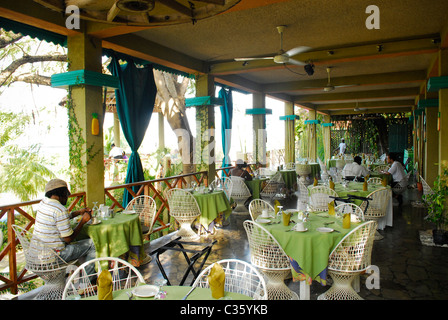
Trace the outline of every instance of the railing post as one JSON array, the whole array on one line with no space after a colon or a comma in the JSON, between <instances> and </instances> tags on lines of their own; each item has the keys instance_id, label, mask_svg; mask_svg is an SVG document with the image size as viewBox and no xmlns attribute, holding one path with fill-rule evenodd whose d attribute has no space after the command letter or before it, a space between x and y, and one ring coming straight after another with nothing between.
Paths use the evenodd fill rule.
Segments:
<instances>
[{"instance_id":1,"label":"railing post","mask_svg":"<svg viewBox=\"0 0 448 320\"><path fill-rule=\"evenodd\" d=\"M17 274L16 251L16 247L15 234L12 225L15 224L14 208L10 208L8 211L7 228L8 226L8 239L10 244L9 255L9 267L10 279L13 284L10 289L12 294L18 294L18 285L17 281L18 279Z\"/></svg>"}]
</instances>

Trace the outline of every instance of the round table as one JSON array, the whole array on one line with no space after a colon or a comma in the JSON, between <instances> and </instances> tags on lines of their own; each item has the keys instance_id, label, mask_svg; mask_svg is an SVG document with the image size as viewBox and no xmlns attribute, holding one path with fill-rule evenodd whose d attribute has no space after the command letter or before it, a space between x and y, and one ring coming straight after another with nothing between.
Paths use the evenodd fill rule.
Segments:
<instances>
[{"instance_id":1,"label":"round table","mask_svg":"<svg viewBox=\"0 0 448 320\"><path fill-rule=\"evenodd\" d=\"M308 284L315 280L326 286L328 260L330 253L342 239L344 236L361 223L352 223L349 229L342 228L342 219L338 219L334 216L329 216L327 212L322 212L318 214L311 213L307 222L305 222L305 226L308 230L304 232L289 231L295 224L290 222L290 226L284 226L282 222L275 224L262 224L273 236L278 242L290 259L291 265L291 269L294 281L304 281ZM316 230L319 227L326 227L325 223L331 223L326 226L338 231L324 233ZM298 214L294 213L291 220L299 223ZM281 221L281 216L270 219L275 222Z\"/></svg>"},{"instance_id":2,"label":"round table","mask_svg":"<svg viewBox=\"0 0 448 320\"><path fill-rule=\"evenodd\" d=\"M285 183L287 189L290 190L294 190L296 189L297 181L297 174L295 170L281 170L280 172Z\"/></svg>"},{"instance_id":3,"label":"round table","mask_svg":"<svg viewBox=\"0 0 448 320\"><path fill-rule=\"evenodd\" d=\"M223 190L215 190L210 193L204 193L194 192L192 193L198 204L201 211L201 215L199 218L199 223L207 230L213 229L212 223L219 217L221 213L225 215L226 219L230 215L232 211L230 203L225 194Z\"/></svg>"},{"instance_id":4,"label":"round table","mask_svg":"<svg viewBox=\"0 0 448 320\"><path fill-rule=\"evenodd\" d=\"M140 258L140 260L144 258L145 254L143 246L143 239L140 220L138 214L116 214L114 218L110 218L106 220L102 220L101 223L95 225L85 224L77 238L91 238L95 245L96 253L96 257L118 257L131 251L135 256Z\"/></svg>"},{"instance_id":5,"label":"round table","mask_svg":"<svg viewBox=\"0 0 448 320\"><path fill-rule=\"evenodd\" d=\"M181 300L188 292L192 287L190 286L163 286L162 290L166 292L166 297L162 300ZM211 296L211 289L207 288L196 288L187 298L186 300L217 300ZM129 300L129 295L128 297L127 292L131 292L135 289L130 287L130 289L114 291L112 294L114 300ZM242 294L230 292L226 292L223 299L240 300L252 300L252 298L248 296ZM134 300L154 300L154 297L138 297L134 295ZM98 296L91 296L93 297L84 298L81 300L98 300Z\"/></svg>"},{"instance_id":6,"label":"round table","mask_svg":"<svg viewBox=\"0 0 448 320\"><path fill-rule=\"evenodd\" d=\"M253 178L253 180L249 181L245 180L245 183L246 185L249 189L252 195L252 198L255 199L260 199L260 192L264 186L265 184L269 179L270 178Z\"/></svg>"}]
</instances>

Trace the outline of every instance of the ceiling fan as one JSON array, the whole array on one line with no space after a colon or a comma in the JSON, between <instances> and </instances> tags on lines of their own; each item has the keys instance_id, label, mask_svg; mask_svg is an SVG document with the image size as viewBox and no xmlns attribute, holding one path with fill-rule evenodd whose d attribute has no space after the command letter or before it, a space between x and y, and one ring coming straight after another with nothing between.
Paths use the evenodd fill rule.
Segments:
<instances>
[{"instance_id":1,"label":"ceiling fan","mask_svg":"<svg viewBox=\"0 0 448 320\"><path fill-rule=\"evenodd\" d=\"M310 47L302 46L297 47L289 50L285 52L283 49L283 33L286 27L286 26L282 25L276 27L280 35L281 40L280 45L280 49L277 55L266 57L238 58L234 58L235 61L250 61L254 60L273 59L275 63L284 64L289 63L294 65L303 66L307 64L307 63L293 59L291 57L300 53L305 52L311 49Z\"/></svg>"},{"instance_id":2,"label":"ceiling fan","mask_svg":"<svg viewBox=\"0 0 448 320\"><path fill-rule=\"evenodd\" d=\"M341 85L335 86L331 84L331 80L330 75L332 67L327 67L326 70L327 70L328 78L328 82L326 86L324 88L323 86L323 91L328 92L335 90L335 88L348 87L355 86L357 85Z\"/></svg>"}]
</instances>

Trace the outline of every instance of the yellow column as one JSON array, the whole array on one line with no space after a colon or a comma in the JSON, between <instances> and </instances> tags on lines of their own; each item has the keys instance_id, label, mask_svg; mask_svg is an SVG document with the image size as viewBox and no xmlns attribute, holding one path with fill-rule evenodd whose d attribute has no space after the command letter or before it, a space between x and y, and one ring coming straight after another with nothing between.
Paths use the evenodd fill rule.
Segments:
<instances>
[{"instance_id":1,"label":"yellow column","mask_svg":"<svg viewBox=\"0 0 448 320\"><path fill-rule=\"evenodd\" d=\"M76 181L71 181L71 189L72 193L76 191L85 191L87 205L92 206L93 202L104 203L104 173L103 150L103 132L102 123L100 120L100 131L98 135L94 136L91 131L92 114L97 113L99 119L103 119L102 94L102 88L97 86L84 85L82 86L71 86L71 105L69 134L73 132L71 146L76 146L76 148L70 150L70 168ZM82 70L89 70L102 73L102 51L101 40L93 38L83 33L77 35L68 37L68 58L70 62L69 71Z\"/></svg>"},{"instance_id":2,"label":"yellow column","mask_svg":"<svg viewBox=\"0 0 448 320\"><path fill-rule=\"evenodd\" d=\"M215 127L214 106L205 105L196 107L196 130L197 134L196 139L196 161L199 162L199 170L207 170L208 174L208 183L211 183L215 178L216 167L215 164L215 136L214 131ZM196 97L215 96L214 78L209 75L200 75L196 80Z\"/></svg>"},{"instance_id":3,"label":"yellow column","mask_svg":"<svg viewBox=\"0 0 448 320\"><path fill-rule=\"evenodd\" d=\"M285 163L295 162L295 120L291 120L287 119L286 121L285 119ZM285 102L285 115L294 115L294 104L291 102Z\"/></svg>"},{"instance_id":4,"label":"yellow column","mask_svg":"<svg viewBox=\"0 0 448 320\"><path fill-rule=\"evenodd\" d=\"M438 107L428 107L425 109L426 117L426 136L425 151L424 153L425 157L424 166L424 178L427 183L432 186L438 174L438 166L435 164L439 162L438 136L437 125Z\"/></svg>"},{"instance_id":5,"label":"yellow column","mask_svg":"<svg viewBox=\"0 0 448 320\"><path fill-rule=\"evenodd\" d=\"M309 133L308 156L308 160L314 162L312 161L317 161L317 138L316 125L314 124L309 124ZM316 120L317 118L317 112L314 110L309 112L309 120Z\"/></svg>"},{"instance_id":6,"label":"yellow column","mask_svg":"<svg viewBox=\"0 0 448 320\"><path fill-rule=\"evenodd\" d=\"M330 160L331 156L331 127L327 126L328 127L323 127L323 131L324 151L324 155L325 159L323 159L323 161L325 164L329 158ZM323 123L330 123L331 121L331 117L328 115L324 115L323 121L325 122Z\"/></svg>"},{"instance_id":7,"label":"yellow column","mask_svg":"<svg viewBox=\"0 0 448 320\"><path fill-rule=\"evenodd\" d=\"M439 106L438 111L440 115L440 127L438 143L439 157L438 161L439 165L439 169L438 173L441 174L441 168L440 164L444 161L448 161L448 147L447 149L448 141L448 88L439 90ZM448 49L444 49L439 51L439 76L448 76Z\"/></svg>"},{"instance_id":8,"label":"yellow column","mask_svg":"<svg viewBox=\"0 0 448 320\"><path fill-rule=\"evenodd\" d=\"M261 114L253 114L253 156L255 163L258 163L264 166L267 163L266 158L266 141L267 137L266 126L266 114L265 113ZM257 93L253 93L253 108L265 108L265 94Z\"/></svg>"}]
</instances>

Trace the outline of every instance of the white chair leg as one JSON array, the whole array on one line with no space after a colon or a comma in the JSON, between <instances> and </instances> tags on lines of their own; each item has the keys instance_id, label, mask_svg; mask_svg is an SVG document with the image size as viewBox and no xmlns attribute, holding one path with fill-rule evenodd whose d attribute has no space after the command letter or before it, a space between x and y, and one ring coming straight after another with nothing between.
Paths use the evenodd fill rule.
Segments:
<instances>
[{"instance_id":1,"label":"white chair leg","mask_svg":"<svg viewBox=\"0 0 448 320\"><path fill-rule=\"evenodd\" d=\"M299 296L294 292L289 289L286 285L284 281L286 277L290 272L290 270L261 270L266 277L266 281L267 291L268 300L299 300Z\"/></svg>"},{"instance_id":2,"label":"white chair leg","mask_svg":"<svg viewBox=\"0 0 448 320\"><path fill-rule=\"evenodd\" d=\"M360 275L357 275L354 279L352 284L355 291L358 293L360 292Z\"/></svg>"},{"instance_id":3,"label":"white chair leg","mask_svg":"<svg viewBox=\"0 0 448 320\"><path fill-rule=\"evenodd\" d=\"M192 229L191 227L192 221L188 221L190 222L180 222L180 227L177 233L173 236L173 240L174 239L180 236L182 241L194 241L200 239L200 236L195 233Z\"/></svg>"},{"instance_id":4,"label":"white chair leg","mask_svg":"<svg viewBox=\"0 0 448 320\"><path fill-rule=\"evenodd\" d=\"M318 296L318 300L363 300L363 298L359 296L355 290L354 290L352 282L356 276L359 276L359 273L351 274L352 273L337 272L329 271L329 274L333 280L333 284L329 290L322 294Z\"/></svg>"}]
</instances>

